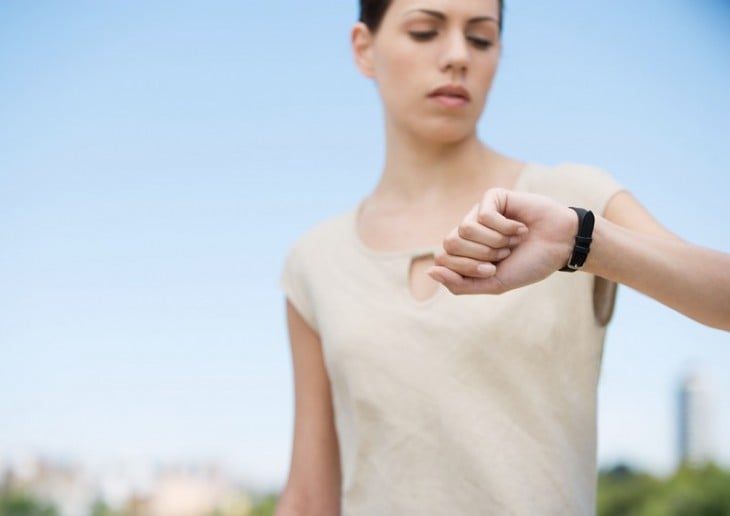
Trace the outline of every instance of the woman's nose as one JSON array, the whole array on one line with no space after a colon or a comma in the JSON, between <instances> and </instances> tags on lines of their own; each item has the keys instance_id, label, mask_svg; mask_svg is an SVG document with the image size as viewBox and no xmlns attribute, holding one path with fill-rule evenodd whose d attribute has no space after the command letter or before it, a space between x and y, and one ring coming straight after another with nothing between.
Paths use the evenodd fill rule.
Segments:
<instances>
[{"instance_id":1,"label":"woman's nose","mask_svg":"<svg viewBox=\"0 0 730 516\"><path fill-rule=\"evenodd\" d=\"M445 72L450 69L462 73L467 69L470 57L468 43L462 33L456 31L452 34L449 34L447 39L444 41L445 46L442 59L442 68Z\"/></svg>"}]
</instances>

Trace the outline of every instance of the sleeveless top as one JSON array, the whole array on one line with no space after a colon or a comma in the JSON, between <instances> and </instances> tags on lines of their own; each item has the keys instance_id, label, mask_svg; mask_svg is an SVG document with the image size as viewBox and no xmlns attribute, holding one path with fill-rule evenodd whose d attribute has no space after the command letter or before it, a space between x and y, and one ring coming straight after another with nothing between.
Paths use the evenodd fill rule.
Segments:
<instances>
[{"instance_id":1,"label":"sleeveless top","mask_svg":"<svg viewBox=\"0 0 730 516\"><path fill-rule=\"evenodd\" d=\"M331 387L342 474L342 513L346 515L584 515L596 513L596 400L605 329L594 317L594 277L586 273L555 273L543 281L500 295L455 296L440 284L434 296L419 302L410 294L409 271L412 259L439 251L441 246L398 252L382 252L369 249L358 239L355 209L318 225L298 240L285 262L281 283L288 299L319 335ZM584 207L599 214L621 186L601 169L569 163L552 168L530 164L523 171L514 189L547 195L566 205Z\"/></svg>"}]
</instances>

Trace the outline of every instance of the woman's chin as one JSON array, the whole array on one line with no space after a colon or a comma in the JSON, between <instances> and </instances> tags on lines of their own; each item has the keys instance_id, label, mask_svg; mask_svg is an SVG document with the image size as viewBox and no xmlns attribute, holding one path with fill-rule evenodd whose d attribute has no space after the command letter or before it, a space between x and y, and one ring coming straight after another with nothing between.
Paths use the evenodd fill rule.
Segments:
<instances>
[{"instance_id":1,"label":"woman's chin","mask_svg":"<svg viewBox=\"0 0 730 516\"><path fill-rule=\"evenodd\" d=\"M443 123L422 127L417 131L419 138L432 144L439 145L449 145L462 142L475 136L475 127L470 124L452 123Z\"/></svg>"}]
</instances>

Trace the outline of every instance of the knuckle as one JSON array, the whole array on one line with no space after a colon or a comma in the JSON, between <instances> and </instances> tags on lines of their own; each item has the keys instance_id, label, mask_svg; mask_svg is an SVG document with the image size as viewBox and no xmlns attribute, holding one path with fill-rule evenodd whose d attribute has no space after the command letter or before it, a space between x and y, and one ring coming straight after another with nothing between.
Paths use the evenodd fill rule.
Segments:
<instances>
[{"instance_id":1,"label":"knuckle","mask_svg":"<svg viewBox=\"0 0 730 516\"><path fill-rule=\"evenodd\" d=\"M454 251L458 248L459 239L458 235L451 234L445 238L443 244L444 250L450 253Z\"/></svg>"},{"instance_id":2,"label":"knuckle","mask_svg":"<svg viewBox=\"0 0 730 516\"><path fill-rule=\"evenodd\" d=\"M481 224L487 226L491 226L494 222L494 214L489 211L484 211L479 213L477 217L477 221Z\"/></svg>"},{"instance_id":3,"label":"knuckle","mask_svg":"<svg viewBox=\"0 0 730 516\"><path fill-rule=\"evenodd\" d=\"M467 222L462 222L458 228L458 234L461 238L468 239L474 236L475 230L471 223Z\"/></svg>"}]
</instances>

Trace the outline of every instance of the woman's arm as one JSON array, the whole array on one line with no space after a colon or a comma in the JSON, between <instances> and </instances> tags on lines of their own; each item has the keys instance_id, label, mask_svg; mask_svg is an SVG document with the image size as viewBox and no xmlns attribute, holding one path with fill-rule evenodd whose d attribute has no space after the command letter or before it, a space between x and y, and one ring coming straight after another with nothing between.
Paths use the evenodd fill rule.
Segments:
<instances>
[{"instance_id":1,"label":"woman's arm","mask_svg":"<svg viewBox=\"0 0 730 516\"><path fill-rule=\"evenodd\" d=\"M500 293L544 279L565 265L572 250L577 229L577 217L573 211L546 197L534 194L495 189L487 192L478 209L472 210L460 227L447 237L444 253L436 257L436 266L428 273L456 294ZM655 221L629 193L621 192L610 201L603 217L597 216L591 249L583 270L613 281L627 285L704 324L730 331L730 255L695 246L679 239ZM494 256L500 249L509 256L491 265L485 261L485 257Z\"/></svg>"},{"instance_id":2,"label":"woman's arm","mask_svg":"<svg viewBox=\"0 0 730 516\"><path fill-rule=\"evenodd\" d=\"M340 467L338 446L335 428L329 380L324 363L320 339L316 332L308 325L291 303L287 301L287 316L294 371L295 399L295 413L294 438L290 470L287 483L276 510L276 516L300 516L308 515L327 516L340 514Z\"/></svg>"},{"instance_id":3,"label":"woman's arm","mask_svg":"<svg viewBox=\"0 0 730 516\"><path fill-rule=\"evenodd\" d=\"M621 193L614 197L607 207L604 217L598 217L593 235L594 239L584 267L585 271L631 287L704 324L730 331L730 256L722 253L690 244L674 236L656 222L629 193Z\"/></svg>"}]
</instances>

